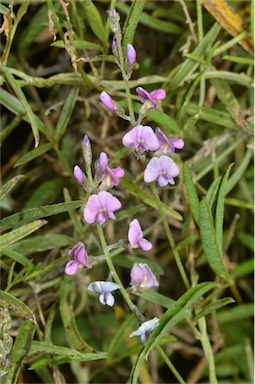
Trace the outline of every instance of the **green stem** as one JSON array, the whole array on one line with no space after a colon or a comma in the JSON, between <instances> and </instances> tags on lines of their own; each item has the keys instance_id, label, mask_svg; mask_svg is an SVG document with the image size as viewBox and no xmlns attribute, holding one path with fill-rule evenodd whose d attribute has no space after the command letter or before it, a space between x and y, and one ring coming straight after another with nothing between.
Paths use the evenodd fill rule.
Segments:
<instances>
[{"instance_id":1,"label":"green stem","mask_svg":"<svg viewBox=\"0 0 255 384\"><path fill-rule=\"evenodd\" d=\"M110 256L104 234L102 228L98 223L97 225L97 229L102 247L104 253L106 257L106 261L113 278L115 282L119 285L119 289L122 294L123 297L132 313L134 313L138 318L137 313L137 309L130 298L128 293L126 291L118 275Z\"/></svg>"},{"instance_id":2,"label":"green stem","mask_svg":"<svg viewBox=\"0 0 255 384\"><path fill-rule=\"evenodd\" d=\"M196 0L197 18L198 38L200 44L203 39L203 22L202 7L201 0ZM200 81L200 85L199 102L199 107L202 107L205 97L205 80L204 76L203 76ZM201 66L201 71L203 70L203 66Z\"/></svg>"},{"instance_id":3,"label":"green stem","mask_svg":"<svg viewBox=\"0 0 255 384\"><path fill-rule=\"evenodd\" d=\"M201 333L200 336L201 343L206 357L208 361L209 367L209 380L210 384L216 384L218 383L215 370L215 366L214 357L210 341L207 332L206 326L206 322L204 317L203 317L198 320L198 325Z\"/></svg>"},{"instance_id":4,"label":"green stem","mask_svg":"<svg viewBox=\"0 0 255 384\"><path fill-rule=\"evenodd\" d=\"M186 288L188 289L190 288L190 284L187 277L185 270L182 264L181 259L177 250L176 249L175 243L168 223L166 219L166 217L162 208L161 202L158 193L157 189L154 183L151 187L154 195L158 204L158 206L161 218L165 232L169 242L171 248L178 268L181 275Z\"/></svg>"},{"instance_id":5,"label":"green stem","mask_svg":"<svg viewBox=\"0 0 255 384\"><path fill-rule=\"evenodd\" d=\"M162 358L173 374L176 378L180 384L185 384L185 382L179 373L170 360L166 354L160 346L157 346L157 349Z\"/></svg>"},{"instance_id":6,"label":"green stem","mask_svg":"<svg viewBox=\"0 0 255 384\"><path fill-rule=\"evenodd\" d=\"M131 125L134 126L136 123L133 107L130 90L126 76L127 76L125 69L125 64L123 52L121 42L121 34L120 30L118 31L117 31L115 35L116 39L117 46L119 57L120 63L120 67L124 83L129 112Z\"/></svg>"}]
</instances>

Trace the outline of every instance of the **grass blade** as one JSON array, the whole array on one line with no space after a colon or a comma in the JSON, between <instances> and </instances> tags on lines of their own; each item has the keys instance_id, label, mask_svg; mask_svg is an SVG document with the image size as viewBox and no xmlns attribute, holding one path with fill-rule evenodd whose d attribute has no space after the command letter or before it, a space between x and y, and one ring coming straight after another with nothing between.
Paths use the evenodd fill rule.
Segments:
<instances>
[{"instance_id":1,"label":"grass blade","mask_svg":"<svg viewBox=\"0 0 255 384\"><path fill-rule=\"evenodd\" d=\"M14 187L21 178L25 176L23 175L17 175L4 184L0 189L0 200L8 194Z\"/></svg>"},{"instance_id":2,"label":"grass blade","mask_svg":"<svg viewBox=\"0 0 255 384\"><path fill-rule=\"evenodd\" d=\"M66 99L58 121L54 135L54 140L55 142L59 142L59 141L63 135L66 129L73 111L78 95L79 91L79 88L73 89Z\"/></svg>"},{"instance_id":3,"label":"grass blade","mask_svg":"<svg viewBox=\"0 0 255 384\"><path fill-rule=\"evenodd\" d=\"M146 0L140 0L138 1L134 1L129 9L127 17L125 21L123 39L123 49L125 53L126 51L127 44L133 44L134 37L140 18L143 8L145 4Z\"/></svg>"},{"instance_id":4,"label":"grass blade","mask_svg":"<svg viewBox=\"0 0 255 384\"><path fill-rule=\"evenodd\" d=\"M104 25L103 24L101 16L98 10L91 0L85 0L82 4L82 5L85 15L92 30L99 40L103 42L104 46L105 45L107 44L106 29Z\"/></svg>"},{"instance_id":5,"label":"grass blade","mask_svg":"<svg viewBox=\"0 0 255 384\"><path fill-rule=\"evenodd\" d=\"M184 177L184 181L191 212L194 219L197 225L199 225L199 201L195 186L193 181L190 169L187 163L184 163L183 169Z\"/></svg>"}]
</instances>

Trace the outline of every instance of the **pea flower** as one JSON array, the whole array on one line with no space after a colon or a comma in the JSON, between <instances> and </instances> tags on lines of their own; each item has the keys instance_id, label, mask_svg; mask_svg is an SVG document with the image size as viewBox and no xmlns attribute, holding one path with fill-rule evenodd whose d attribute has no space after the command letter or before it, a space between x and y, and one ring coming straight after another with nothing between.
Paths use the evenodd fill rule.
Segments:
<instances>
[{"instance_id":1,"label":"pea flower","mask_svg":"<svg viewBox=\"0 0 255 384\"><path fill-rule=\"evenodd\" d=\"M101 102L105 105L105 107L112 111L117 109L117 107L114 103L112 99L108 93L104 91L100 94L100 98Z\"/></svg>"},{"instance_id":2,"label":"pea flower","mask_svg":"<svg viewBox=\"0 0 255 384\"><path fill-rule=\"evenodd\" d=\"M110 293L112 292L118 289L119 289L119 285L115 283L108 281L97 281L89 284L88 289L89 291L97 293L100 293L99 300L101 304L110 306L112 307L115 301L115 300L114 296Z\"/></svg>"},{"instance_id":3,"label":"pea flower","mask_svg":"<svg viewBox=\"0 0 255 384\"><path fill-rule=\"evenodd\" d=\"M128 233L128 238L130 245L131 249L140 247L142 249L145 251L147 251L151 250L153 246L152 245L147 239L143 238L143 234L139 221L136 219L135 219L130 223Z\"/></svg>"},{"instance_id":4,"label":"pea flower","mask_svg":"<svg viewBox=\"0 0 255 384\"><path fill-rule=\"evenodd\" d=\"M154 132L150 126L137 125L127 133L124 136L122 140L123 145L127 147L135 149L138 153L141 153L145 151L154 151L158 149L160 145L158 140Z\"/></svg>"},{"instance_id":5,"label":"pea flower","mask_svg":"<svg viewBox=\"0 0 255 384\"><path fill-rule=\"evenodd\" d=\"M159 129L161 128L156 128L155 133L162 148L164 154L170 154L176 151L174 150L177 149L182 149L184 146L184 142L182 139L178 138L169 138Z\"/></svg>"},{"instance_id":6,"label":"pea flower","mask_svg":"<svg viewBox=\"0 0 255 384\"><path fill-rule=\"evenodd\" d=\"M159 157L153 157L149 162L146 167L144 174L144 180L147 184L156 180L158 181L158 185L162 187L166 186L168 183L172 185L174 185L175 184L174 177L178 176L180 171L178 166L177 165L172 159L165 155L163 155L158 158Z\"/></svg>"},{"instance_id":7,"label":"pea flower","mask_svg":"<svg viewBox=\"0 0 255 384\"><path fill-rule=\"evenodd\" d=\"M95 166L97 173L101 178L103 187L110 188L113 186L118 186L119 182L119 179L124 176L124 171L123 169L119 167L112 169L111 170L108 166L108 157L106 153L102 152L99 157L98 163L97 161L95 165Z\"/></svg>"},{"instance_id":8,"label":"pea flower","mask_svg":"<svg viewBox=\"0 0 255 384\"><path fill-rule=\"evenodd\" d=\"M130 337L136 336L140 336L141 341L143 345L145 345L149 336L152 332L158 325L159 324L159 320L156 316L152 319L142 323L140 327L129 336Z\"/></svg>"},{"instance_id":9,"label":"pea flower","mask_svg":"<svg viewBox=\"0 0 255 384\"><path fill-rule=\"evenodd\" d=\"M146 91L145 89L141 87L137 87L136 90L137 93L139 97L141 103L143 103L143 104L148 101L148 103L150 107L150 109L154 109L152 108L158 109L158 106L156 102L157 100L161 100L165 99L166 95L166 94L165 90L161 89L158 89L154 90L151 92Z\"/></svg>"},{"instance_id":10,"label":"pea flower","mask_svg":"<svg viewBox=\"0 0 255 384\"><path fill-rule=\"evenodd\" d=\"M155 276L150 268L147 264L143 263L135 263L132 268L130 273L131 279L130 285L134 286L139 289L149 288L153 287L157 287L160 285L159 284Z\"/></svg>"},{"instance_id":11,"label":"pea flower","mask_svg":"<svg viewBox=\"0 0 255 384\"><path fill-rule=\"evenodd\" d=\"M101 225L109 219L117 219L113 212L121 208L121 204L119 200L110 193L106 191L102 191L97 194L94 194L90 196L84 210L84 218L87 223L91 224L96 222Z\"/></svg>"},{"instance_id":12,"label":"pea flower","mask_svg":"<svg viewBox=\"0 0 255 384\"><path fill-rule=\"evenodd\" d=\"M88 256L84 245L82 242L78 242L72 249L68 251L68 256L72 259L66 264L65 269L65 273L69 275L73 275L76 274L80 266L85 267L89 269L93 267L92 266L89 261Z\"/></svg>"}]
</instances>

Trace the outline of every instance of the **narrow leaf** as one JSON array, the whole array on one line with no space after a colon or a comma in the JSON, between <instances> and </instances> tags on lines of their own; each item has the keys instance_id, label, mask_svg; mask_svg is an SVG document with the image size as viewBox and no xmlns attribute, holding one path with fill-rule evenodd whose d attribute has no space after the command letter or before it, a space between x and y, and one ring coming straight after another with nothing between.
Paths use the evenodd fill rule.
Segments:
<instances>
[{"instance_id":1,"label":"narrow leaf","mask_svg":"<svg viewBox=\"0 0 255 384\"><path fill-rule=\"evenodd\" d=\"M15 311L18 315L23 317L32 321L36 324L36 320L34 315L32 311L27 305L17 298L8 293L1 290L0 291L0 304L1 306L9 309Z\"/></svg>"},{"instance_id":2,"label":"narrow leaf","mask_svg":"<svg viewBox=\"0 0 255 384\"><path fill-rule=\"evenodd\" d=\"M215 273L218 276L224 281L232 285L232 280L225 267L222 260L222 256L217 243L215 229L213 224L213 220L211 212L207 203L204 198L200 204L200 230L203 249L209 265Z\"/></svg>"},{"instance_id":3,"label":"narrow leaf","mask_svg":"<svg viewBox=\"0 0 255 384\"><path fill-rule=\"evenodd\" d=\"M141 352L139 356L131 374L131 383L136 384L138 381L138 377L143 364L150 351L157 345L161 342L160 341L169 330L175 325L185 318L189 316L188 310L195 301L208 291L216 287L218 283L210 282L206 282L198 285L192 288L183 295L179 300L174 303L172 307L167 310L162 317L158 326L154 330L150 336L145 346Z\"/></svg>"},{"instance_id":4,"label":"narrow leaf","mask_svg":"<svg viewBox=\"0 0 255 384\"><path fill-rule=\"evenodd\" d=\"M32 110L20 86L17 81L12 74L10 70L6 67L2 65L0 65L0 69L3 71L4 75L14 91L21 102L27 114L31 126L35 141L35 147L38 147L39 143L39 129L38 124L33 111Z\"/></svg>"},{"instance_id":5,"label":"narrow leaf","mask_svg":"<svg viewBox=\"0 0 255 384\"><path fill-rule=\"evenodd\" d=\"M47 143L42 145L41 145L38 147L29 152L25 153L15 164L14 166L16 167L27 163L28 162L44 154L49 151L52 147L52 145L51 143Z\"/></svg>"},{"instance_id":6,"label":"narrow leaf","mask_svg":"<svg viewBox=\"0 0 255 384\"><path fill-rule=\"evenodd\" d=\"M4 184L0 189L0 200L8 194L13 188L22 177L24 177L24 175L17 175Z\"/></svg>"},{"instance_id":7,"label":"narrow leaf","mask_svg":"<svg viewBox=\"0 0 255 384\"><path fill-rule=\"evenodd\" d=\"M220 308L229 304L235 303L235 301L233 298L229 297L227 298L225 298L217 300L207 305L193 318L194 323L195 322L202 317L203 317Z\"/></svg>"},{"instance_id":8,"label":"narrow leaf","mask_svg":"<svg viewBox=\"0 0 255 384\"><path fill-rule=\"evenodd\" d=\"M47 221L45 220L37 220L33 222L32 222L10 232L5 234L0 237L0 250L16 242L34 232L47 223Z\"/></svg>"},{"instance_id":9,"label":"narrow leaf","mask_svg":"<svg viewBox=\"0 0 255 384\"><path fill-rule=\"evenodd\" d=\"M125 53L126 51L127 44L133 44L134 38L135 33L138 25L143 8L146 1L147 0L142 0L138 1L134 1L129 9L127 17L125 22L123 35L123 49Z\"/></svg>"},{"instance_id":10,"label":"narrow leaf","mask_svg":"<svg viewBox=\"0 0 255 384\"><path fill-rule=\"evenodd\" d=\"M58 121L54 135L54 139L56 143L60 140L64 133L71 117L79 92L79 88L78 87L71 91L71 92L66 99Z\"/></svg>"},{"instance_id":11,"label":"narrow leaf","mask_svg":"<svg viewBox=\"0 0 255 384\"><path fill-rule=\"evenodd\" d=\"M82 4L83 9L86 17L93 32L98 38L101 41L105 44L107 44L106 31L102 21L101 16L98 10L91 0L85 0Z\"/></svg>"},{"instance_id":12,"label":"narrow leaf","mask_svg":"<svg viewBox=\"0 0 255 384\"><path fill-rule=\"evenodd\" d=\"M224 203L226 191L226 188L230 172L233 165L233 164L234 163L230 164L222 177L219 187L216 205L215 225L215 229L216 241L217 241L220 252L222 252L222 243L223 231L224 211Z\"/></svg>"},{"instance_id":13,"label":"narrow leaf","mask_svg":"<svg viewBox=\"0 0 255 384\"><path fill-rule=\"evenodd\" d=\"M74 201L70 203L61 203L43 206L38 208L32 208L22 212L19 212L2 219L0 223L1 230L5 230L9 228L29 222L29 221L47 217L61 213L66 212L70 209L74 209L83 205L83 201Z\"/></svg>"},{"instance_id":14,"label":"narrow leaf","mask_svg":"<svg viewBox=\"0 0 255 384\"><path fill-rule=\"evenodd\" d=\"M190 59L186 59L183 63L173 77L171 81L171 89L177 88L183 84L195 70L199 65L200 64ZM201 42L195 49L192 54L199 57L204 57L207 51L208 52L216 38L220 30L220 26L216 23L215 23L208 33L205 36Z\"/></svg>"}]
</instances>

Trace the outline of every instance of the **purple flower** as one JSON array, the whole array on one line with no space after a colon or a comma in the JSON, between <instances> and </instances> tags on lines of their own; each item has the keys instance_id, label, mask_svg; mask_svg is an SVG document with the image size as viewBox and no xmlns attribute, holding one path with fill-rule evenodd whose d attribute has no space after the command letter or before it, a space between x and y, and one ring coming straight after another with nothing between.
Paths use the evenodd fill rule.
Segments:
<instances>
[{"instance_id":1,"label":"purple flower","mask_svg":"<svg viewBox=\"0 0 255 384\"><path fill-rule=\"evenodd\" d=\"M155 133L157 137L161 147L163 148L163 152L166 154L170 154L174 152L175 152L175 148L178 149L182 149L184 146L184 142L182 139L178 138L169 138L159 129L161 128L156 128Z\"/></svg>"},{"instance_id":2,"label":"purple flower","mask_svg":"<svg viewBox=\"0 0 255 384\"><path fill-rule=\"evenodd\" d=\"M136 51L133 45L129 44L127 46L127 60L129 65L132 66L133 66L136 60Z\"/></svg>"},{"instance_id":3,"label":"purple flower","mask_svg":"<svg viewBox=\"0 0 255 384\"><path fill-rule=\"evenodd\" d=\"M152 332L158 325L159 324L159 320L156 316L152 319L142 323L140 327L129 336L130 337L136 336L140 336L142 344L145 345L149 336Z\"/></svg>"},{"instance_id":4,"label":"purple flower","mask_svg":"<svg viewBox=\"0 0 255 384\"><path fill-rule=\"evenodd\" d=\"M135 219L129 224L128 238L130 245L131 249L140 247L142 249L145 251L148 251L152 249L152 245L149 241L144 238L143 239L143 234L139 221L136 219Z\"/></svg>"},{"instance_id":5,"label":"purple flower","mask_svg":"<svg viewBox=\"0 0 255 384\"><path fill-rule=\"evenodd\" d=\"M74 176L76 180L79 184L84 185L86 181L86 177L84 173L83 173L81 169L77 164L74 168Z\"/></svg>"},{"instance_id":6,"label":"purple flower","mask_svg":"<svg viewBox=\"0 0 255 384\"><path fill-rule=\"evenodd\" d=\"M144 263L135 263L132 268L131 270L130 277L131 275L131 280L130 284L140 289L147 288L156 287L160 286L155 276L148 265Z\"/></svg>"},{"instance_id":7,"label":"purple flower","mask_svg":"<svg viewBox=\"0 0 255 384\"><path fill-rule=\"evenodd\" d=\"M119 289L119 285L115 283L111 282L99 281L89 283L88 290L93 292L100 293L99 300L101 304L110 306L112 307L115 301L115 299L111 292L116 290Z\"/></svg>"},{"instance_id":8,"label":"purple flower","mask_svg":"<svg viewBox=\"0 0 255 384\"><path fill-rule=\"evenodd\" d=\"M165 99L166 95L166 94L165 90L161 89L157 89L151 92L146 91L144 88L140 87L136 88L136 90L139 97L141 103L145 103L147 101L149 102L151 110L153 108L158 109L158 106L156 102L157 100L161 100Z\"/></svg>"},{"instance_id":9,"label":"purple flower","mask_svg":"<svg viewBox=\"0 0 255 384\"><path fill-rule=\"evenodd\" d=\"M110 98L109 94L104 91L100 94L100 98L101 102L105 105L105 107L112 111L115 110L116 110L116 106L113 101L111 97Z\"/></svg>"},{"instance_id":10,"label":"purple flower","mask_svg":"<svg viewBox=\"0 0 255 384\"><path fill-rule=\"evenodd\" d=\"M149 162L146 167L144 174L144 180L147 184L156 180L158 181L159 186L163 187L167 185L168 183L172 185L174 185L175 184L174 177L178 176L180 171L178 166L177 165L172 159L165 155L163 155L158 158L159 157L153 157Z\"/></svg>"},{"instance_id":11,"label":"purple flower","mask_svg":"<svg viewBox=\"0 0 255 384\"><path fill-rule=\"evenodd\" d=\"M94 194L90 196L84 210L84 218L87 223L91 224L96 222L101 225L108 219L117 219L113 212L121 208L121 204L119 200L110 193L106 191L102 191L97 194Z\"/></svg>"},{"instance_id":12,"label":"purple flower","mask_svg":"<svg viewBox=\"0 0 255 384\"><path fill-rule=\"evenodd\" d=\"M87 268L92 268L92 266L89 261L88 256L84 245L82 242L78 242L72 249L68 251L68 256L72 259L66 264L65 269L65 273L69 275L73 275L76 274L80 266L83 266Z\"/></svg>"},{"instance_id":13,"label":"purple flower","mask_svg":"<svg viewBox=\"0 0 255 384\"><path fill-rule=\"evenodd\" d=\"M127 147L135 149L137 152L141 153L145 151L154 151L158 149L160 145L158 140L154 132L150 126L145 126L140 125L136 126L127 133L124 136L122 140L123 145Z\"/></svg>"},{"instance_id":14,"label":"purple flower","mask_svg":"<svg viewBox=\"0 0 255 384\"><path fill-rule=\"evenodd\" d=\"M113 186L118 186L119 182L119 179L123 177L124 175L124 171L123 169L119 167L112 169L111 170L108 166L108 157L106 153L102 152L99 157L99 159L96 163L95 167L97 171L101 177L102 183L103 181L102 185L107 187L108 188L112 187Z\"/></svg>"}]
</instances>

